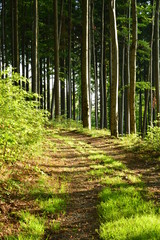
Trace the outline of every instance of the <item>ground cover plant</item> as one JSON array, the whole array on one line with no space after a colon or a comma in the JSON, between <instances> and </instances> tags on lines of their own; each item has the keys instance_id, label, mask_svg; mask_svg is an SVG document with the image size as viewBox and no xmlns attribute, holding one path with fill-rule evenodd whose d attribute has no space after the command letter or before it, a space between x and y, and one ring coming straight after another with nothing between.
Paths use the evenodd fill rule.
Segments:
<instances>
[{"instance_id":1,"label":"ground cover plant","mask_svg":"<svg viewBox=\"0 0 160 240\"><path fill-rule=\"evenodd\" d=\"M149 239L159 239L160 231L159 225L160 217L159 206L156 206L153 201L150 200L151 197L144 184L140 177L135 176L133 172L128 169L124 164L116 160L112 157L108 156L101 152L99 153L95 152L95 153L89 157L94 161L99 160L101 164L94 165L90 173L92 177L100 178L102 183L104 187L102 191L99 195L101 201L98 207L98 210L100 218L100 229L99 233L102 240L111 239L117 240L121 239L125 240L130 239L144 240Z\"/></svg>"},{"instance_id":2,"label":"ground cover plant","mask_svg":"<svg viewBox=\"0 0 160 240\"><path fill-rule=\"evenodd\" d=\"M44 131L44 125L47 120L47 114L43 111L38 108L38 101L35 100L36 95L29 93L25 91L19 86L19 82L27 81L22 77L18 74L11 71L11 69L5 72L7 78L3 79L3 72L1 73L0 78L0 140L0 159L7 161L14 161L21 158L27 152L33 152L33 148L35 152L34 146L40 142L42 138Z\"/></svg>"},{"instance_id":3,"label":"ground cover plant","mask_svg":"<svg viewBox=\"0 0 160 240\"><path fill-rule=\"evenodd\" d=\"M109 137L105 131L93 131L82 130L81 124L68 122L64 124L56 123L46 126L43 138L43 149L38 156L23 159L23 161L4 161L1 166L0 183L0 215L1 219L0 226L2 239L52 239L52 235L58 239L62 239L63 235L66 239L73 238L104 239L159 239L160 231L159 227L160 217L158 201L154 202L155 198L142 179L144 167L142 172L136 172L138 168L138 161L148 169L144 171L149 176L151 173L153 182L153 168L149 173L150 166L143 162L144 156L141 159L138 152L133 156L134 168L130 169L129 163L131 159L131 153L122 148L122 141ZM137 141L141 142L141 140L132 135L129 148L131 151L133 141ZM156 164L156 170L159 169L157 163ZM99 217L95 214L97 209ZM150 180L147 177L146 183ZM155 172L155 177L159 174ZM98 221L94 221L99 219L99 227Z\"/></svg>"},{"instance_id":4,"label":"ground cover plant","mask_svg":"<svg viewBox=\"0 0 160 240\"><path fill-rule=\"evenodd\" d=\"M30 159L23 159L23 161L19 161L12 163L4 163L1 167L0 180L0 238L8 240L15 239L15 240L30 239L36 240L37 239L47 239L50 234L57 232L60 228L59 216L65 214L67 198L67 185L66 181L61 180L60 186L57 176L51 176L46 173L39 166L52 163L52 157L46 156L49 151L51 155L51 151L55 152L55 146L51 141L48 145L46 137L43 141L43 148L41 154Z\"/></svg>"}]
</instances>

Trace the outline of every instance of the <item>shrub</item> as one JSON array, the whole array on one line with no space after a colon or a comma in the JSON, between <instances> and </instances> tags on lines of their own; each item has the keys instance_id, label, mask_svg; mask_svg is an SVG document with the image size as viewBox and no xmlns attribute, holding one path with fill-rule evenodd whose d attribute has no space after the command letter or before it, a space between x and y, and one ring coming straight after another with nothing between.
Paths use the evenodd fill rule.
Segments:
<instances>
[{"instance_id":1,"label":"shrub","mask_svg":"<svg viewBox=\"0 0 160 240\"><path fill-rule=\"evenodd\" d=\"M38 143L41 139L43 134L44 128L44 124L46 120L46 115L44 111L38 109L38 101L33 100L39 96L34 96L34 95L23 90L19 85L14 83L21 81L25 81L24 77L20 77L18 73L13 73L8 70L7 74L7 78L3 79L1 74L0 77L0 155L3 160L15 160L19 157L22 157L23 153L27 150L31 150L34 144Z\"/></svg>"}]
</instances>

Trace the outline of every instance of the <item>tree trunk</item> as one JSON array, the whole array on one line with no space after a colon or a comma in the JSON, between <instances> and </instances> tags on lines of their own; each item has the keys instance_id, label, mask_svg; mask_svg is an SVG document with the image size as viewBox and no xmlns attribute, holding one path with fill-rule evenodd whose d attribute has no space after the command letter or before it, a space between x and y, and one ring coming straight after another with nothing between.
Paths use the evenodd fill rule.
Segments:
<instances>
[{"instance_id":1,"label":"tree trunk","mask_svg":"<svg viewBox=\"0 0 160 240\"><path fill-rule=\"evenodd\" d=\"M58 30L58 4L57 0L54 0L54 54L55 70L55 117L58 118L60 114L59 111L59 47ZM53 99L53 94L52 97Z\"/></svg>"},{"instance_id":2,"label":"tree trunk","mask_svg":"<svg viewBox=\"0 0 160 240\"><path fill-rule=\"evenodd\" d=\"M121 112L119 122L119 132L123 137L124 129L123 131L124 115L124 75L125 71L124 73L125 59L125 44L123 41L122 50L122 66L121 81L121 97L120 112Z\"/></svg>"},{"instance_id":3,"label":"tree trunk","mask_svg":"<svg viewBox=\"0 0 160 240\"><path fill-rule=\"evenodd\" d=\"M94 23L94 0L92 0L92 8L91 12L92 18L92 42L93 56L94 74L95 90L95 126L97 130L98 128L98 87L97 72L96 54L95 46L95 42L94 31L95 31L94 26L95 28Z\"/></svg>"},{"instance_id":4,"label":"tree trunk","mask_svg":"<svg viewBox=\"0 0 160 240\"><path fill-rule=\"evenodd\" d=\"M15 71L19 73L20 72L19 55L19 43L18 34L19 36L18 29L18 0L12 0L12 51L13 63L12 63L14 70Z\"/></svg>"},{"instance_id":5,"label":"tree trunk","mask_svg":"<svg viewBox=\"0 0 160 240\"><path fill-rule=\"evenodd\" d=\"M69 0L68 3L68 21L69 19L68 28L68 69L67 86L67 118L70 118L71 120L72 114L72 106L71 89L71 14L72 10L71 12L72 7L71 4L71 0Z\"/></svg>"},{"instance_id":6,"label":"tree trunk","mask_svg":"<svg viewBox=\"0 0 160 240\"><path fill-rule=\"evenodd\" d=\"M44 78L43 82L44 88L44 110L48 109L46 107L46 59L44 58L43 70L44 72Z\"/></svg>"},{"instance_id":7,"label":"tree trunk","mask_svg":"<svg viewBox=\"0 0 160 240\"><path fill-rule=\"evenodd\" d=\"M59 40L59 46L60 44L61 35L62 23L64 21L62 21L64 6L64 0L61 0L61 8L60 15L59 28L58 38Z\"/></svg>"},{"instance_id":8,"label":"tree trunk","mask_svg":"<svg viewBox=\"0 0 160 240\"><path fill-rule=\"evenodd\" d=\"M125 110L125 132L128 134L130 134L130 25L131 9L130 2L127 4L129 4L128 9L128 20L129 18L128 27L128 40L126 48L126 76L125 87L126 85L125 90L125 107L126 105Z\"/></svg>"},{"instance_id":9,"label":"tree trunk","mask_svg":"<svg viewBox=\"0 0 160 240\"><path fill-rule=\"evenodd\" d=\"M42 58L40 58L40 97L41 95L40 104L40 108L43 109L43 73L42 72L43 70L42 65L43 67Z\"/></svg>"},{"instance_id":10,"label":"tree trunk","mask_svg":"<svg viewBox=\"0 0 160 240\"><path fill-rule=\"evenodd\" d=\"M132 40L130 56L130 129L131 133L136 133L136 123L135 106L135 96L136 78L136 64L137 46L137 9L137 0L133 0L131 1L132 11Z\"/></svg>"},{"instance_id":11,"label":"tree trunk","mask_svg":"<svg viewBox=\"0 0 160 240\"><path fill-rule=\"evenodd\" d=\"M60 66L61 64L61 115L65 115L65 62L64 53L63 53L60 59L61 63Z\"/></svg>"},{"instance_id":12,"label":"tree trunk","mask_svg":"<svg viewBox=\"0 0 160 240\"><path fill-rule=\"evenodd\" d=\"M117 31L116 16L115 4L115 0L110 0L110 26L112 45L112 74L111 93L111 135L117 137L118 135L118 86L119 70L119 66L118 41Z\"/></svg>"},{"instance_id":13,"label":"tree trunk","mask_svg":"<svg viewBox=\"0 0 160 240\"><path fill-rule=\"evenodd\" d=\"M6 48L5 43L5 0L2 0L2 4L1 19L1 46L2 62L2 71L6 70L5 69L5 46ZM3 73L2 78L3 79L5 77Z\"/></svg>"},{"instance_id":14,"label":"tree trunk","mask_svg":"<svg viewBox=\"0 0 160 240\"><path fill-rule=\"evenodd\" d=\"M47 57L47 109L50 113L50 59L51 58Z\"/></svg>"},{"instance_id":15,"label":"tree trunk","mask_svg":"<svg viewBox=\"0 0 160 240\"><path fill-rule=\"evenodd\" d=\"M150 95L151 103L151 109L150 124L152 127L153 123L153 103L152 86L153 69L152 67L153 57L153 45L154 35L155 19L155 11L154 4L155 6L155 1L153 1L153 5L152 22L151 36L150 49L150 58L148 72L148 83L149 81L151 85L151 89L149 93L149 90L147 90L147 98L145 103L145 107L143 119L142 136L144 139L146 132L147 115L149 99L149 95Z\"/></svg>"},{"instance_id":16,"label":"tree trunk","mask_svg":"<svg viewBox=\"0 0 160 240\"><path fill-rule=\"evenodd\" d=\"M159 117L160 111L160 102L159 87L160 87L159 82L159 5L160 1L158 0L156 1L156 5L155 22L155 78L156 94L157 110L157 124L160 128L160 115Z\"/></svg>"},{"instance_id":17,"label":"tree trunk","mask_svg":"<svg viewBox=\"0 0 160 240\"><path fill-rule=\"evenodd\" d=\"M100 81L100 100L101 98L100 105L100 117L101 115L100 122L100 126L102 130L104 127L104 78L103 80L104 74L104 68L103 70L104 64L104 0L102 0L102 8L101 25L101 63L100 78L101 76Z\"/></svg>"},{"instance_id":18,"label":"tree trunk","mask_svg":"<svg viewBox=\"0 0 160 240\"><path fill-rule=\"evenodd\" d=\"M91 93L91 65L92 49L92 23L91 16L92 18L91 13L91 1L93 0L89 0L88 6L89 4L88 16L89 14L88 19L88 35L89 33L88 40L88 78L89 94L89 119L91 119L92 108Z\"/></svg>"},{"instance_id":19,"label":"tree trunk","mask_svg":"<svg viewBox=\"0 0 160 240\"><path fill-rule=\"evenodd\" d=\"M103 52L104 50L103 56L104 60L103 58L103 80L104 96L104 128L108 129L107 128L107 86L106 88L107 80L106 64L106 13L105 15L106 11L106 6L104 3L104 36L103 43L104 41L103 45L104 43Z\"/></svg>"},{"instance_id":20,"label":"tree trunk","mask_svg":"<svg viewBox=\"0 0 160 240\"><path fill-rule=\"evenodd\" d=\"M91 129L91 120L89 114L89 91L88 68L88 28L88 17L89 9L88 0L82 0L82 40L82 111L83 123L83 127Z\"/></svg>"},{"instance_id":21,"label":"tree trunk","mask_svg":"<svg viewBox=\"0 0 160 240\"><path fill-rule=\"evenodd\" d=\"M37 93L39 92L38 89L38 0L34 0L34 19L33 36L33 52L32 69L32 91L33 93Z\"/></svg>"}]
</instances>

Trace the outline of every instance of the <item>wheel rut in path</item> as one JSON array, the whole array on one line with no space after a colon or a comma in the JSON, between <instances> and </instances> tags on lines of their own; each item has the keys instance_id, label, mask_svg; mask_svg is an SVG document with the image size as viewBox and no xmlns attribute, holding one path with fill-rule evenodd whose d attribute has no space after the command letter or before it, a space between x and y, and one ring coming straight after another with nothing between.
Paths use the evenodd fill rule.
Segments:
<instances>
[{"instance_id":1,"label":"wheel rut in path","mask_svg":"<svg viewBox=\"0 0 160 240\"><path fill-rule=\"evenodd\" d=\"M75 148L73 144L67 144L66 140L64 135L64 139L58 139L58 134L57 137L49 140L56 144L57 152L52 152L52 149L49 150L52 156L52 164L48 166L44 164L43 171L50 175L58 178L60 186L64 179L68 180L68 188L67 193L69 197L69 202L68 200L67 205L66 214L59 216L58 220L61 226L59 231L48 235L50 236L46 239L55 240L67 240L71 239L78 240L98 240L99 238L97 231L99 227L97 210L98 200L98 194L101 190L101 186L98 180L91 180L88 173L91 169L90 166L93 165L93 162L87 158L87 153L82 153ZM67 139L71 142L77 141L71 132L68 138L66 135ZM84 136L85 141L87 137Z\"/></svg>"}]
</instances>

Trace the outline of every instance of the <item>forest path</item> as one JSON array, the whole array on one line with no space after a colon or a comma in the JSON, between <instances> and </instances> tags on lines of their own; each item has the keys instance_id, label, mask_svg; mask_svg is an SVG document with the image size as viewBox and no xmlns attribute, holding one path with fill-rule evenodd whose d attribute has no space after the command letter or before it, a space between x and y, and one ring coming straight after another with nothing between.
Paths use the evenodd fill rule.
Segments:
<instances>
[{"instance_id":1,"label":"forest path","mask_svg":"<svg viewBox=\"0 0 160 240\"><path fill-rule=\"evenodd\" d=\"M158 177L157 179L157 169L160 170L160 163L156 160L148 161L148 158L145 158L139 154L126 152L115 140L110 137L93 137L74 131L61 130L51 139L56 145L56 152L52 154L52 164L51 169L47 167L46 171L51 171L47 174L56 175L61 183L65 178L68 182L68 189L69 201L67 207L66 214L57 220L61 222L61 228L59 232L50 235L49 239L74 239L76 240L81 239L92 240L92 239L99 240L98 232L99 227L97 210L98 200L98 194L103 187L100 178L91 176L90 172L95 166L101 162L99 159L94 160L90 160L90 156L96 155L97 153L101 152L122 162L132 171L134 175L142 177L149 191L153 193L153 200L157 201L160 196L160 182Z\"/></svg>"},{"instance_id":2,"label":"forest path","mask_svg":"<svg viewBox=\"0 0 160 240\"><path fill-rule=\"evenodd\" d=\"M88 174L94 164L93 161L88 158L88 148L90 148L87 143L90 137L84 135L80 135L73 132L60 131L56 134L48 139L55 147L55 149L49 148L48 150L50 155L52 159L49 165L45 163L43 166L39 166L41 170L54 178L58 178L59 186L65 182L67 183L67 191L68 199L66 213L58 217L58 222L60 222L60 230L55 233L47 234L48 238L47 239L67 240L72 239L76 240L80 239L93 240L91 239L97 240L99 239L98 230L99 226L98 219L97 207L98 203L98 194L101 189L101 185L98 179L93 180L89 174Z\"/></svg>"},{"instance_id":3,"label":"forest path","mask_svg":"<svg viewBox=\"0 0 160 240\"><path fill-rule=\"evenodd\" d=\"M98 194L102 188L102 185L99 178L92 178L89 174L94 165L101 161L97 160L93 162L89 157L92 151L94 153L101 151L105 154L124 163L136 176L141 176L149 191L153 193L152 197L156 202L159 201L160 195L160 181L157 174L160 168L160 163L156 160L145 158L139 154L126 152L115 140L108 136L107 138L99 137L93 137L73 131L65 131L57 132L57 138L52 139L58 144L57 151L53 156L53 166L52 168L59 177L59 179L63 178L70 179L68 192L70 200L68 205L66 214L61 218L61 231L48 239L89 239L99 239L97 232L98 228L97 203L98 205ZM61 139L58 139L59 135Z\"/></svg>"},{"instance_id":4,"label":"forest path","mask_svg":"<svg viewBox=\"0 0 160 240\"><path fill-rule=\"evenodd\" d=\"M17 239L19 238L6 238L3 236L18 236L21 229L19 219L20 221L21 212L26 211L39 219L45 217L45 224L44 229L45 235L43 231L39 238L33 237L27 239L70 240L68 239L81 240L98 240L99 220L97 209L100 200L98 196L101 191L106 184L101 178L110 175L106 172L101 172L102 175L96 175L92 174L95 169L104 169L104 163L101 158L105 155L125 164L128 170L133 176L137 176L144 181L150 193L154 193L150 196L158 205L160 200L160 177L159 179L160 165L159 156L145 155L139 152L130 153L123 148L119 141L109 136L101 137L95 137L74 131L64 129L52 128L48 128L44 139L43 150L41 156L29 159L24 162L19 161L13 164L7 164L2 167L0 176L1 180L0 185L0 239ZM52 214L45 208L47 201L56 197L62 199L66 199L66 210L64 215L61 210ZM120 170L114 174L119 174L127 184L131 184L129 180ZM57 229L52 228L53 223L60 225ZM39 203L44 203L43 207L40 207Z\"/></svg>"}]
</instances>

